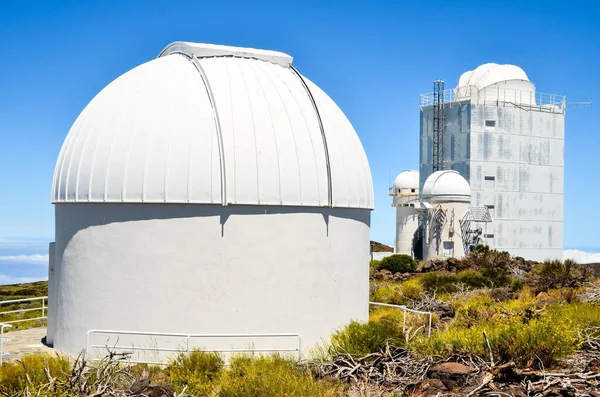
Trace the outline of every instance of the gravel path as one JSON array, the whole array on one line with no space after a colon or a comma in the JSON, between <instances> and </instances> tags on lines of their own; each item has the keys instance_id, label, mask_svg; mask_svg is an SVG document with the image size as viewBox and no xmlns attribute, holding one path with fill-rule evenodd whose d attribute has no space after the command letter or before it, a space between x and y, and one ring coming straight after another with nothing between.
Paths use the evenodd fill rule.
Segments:
<instances>
[{"instance_id":1,"label":"gravel path","mask_svg":"<svg viewBox=\"0 0 600 397\"><path fill-rule=\"evenodd\" d=\"M11 362L18 359L23 355L36 352L46 352L50 353L55 352L55 350L44 345L42 341L46 334L46 328L34 328L23 330L9 332L5 334L5 341L2 349L9 354L4 356L4 362Z\"/></svg>"}]
</instances>

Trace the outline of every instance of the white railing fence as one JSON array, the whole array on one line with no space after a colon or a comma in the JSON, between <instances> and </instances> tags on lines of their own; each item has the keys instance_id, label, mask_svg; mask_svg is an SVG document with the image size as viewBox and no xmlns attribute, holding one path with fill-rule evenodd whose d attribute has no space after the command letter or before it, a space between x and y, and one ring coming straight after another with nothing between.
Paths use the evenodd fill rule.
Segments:
<instances>
[{"instance_id":1,"label":"white railing fence","mask_svg":"<svg viewBox=\"0 0 600 397\"><path fill-rule=\"evenodd\" d=\"M423 315L428 315L428 323L427 336L429 337L431 336L432 322L432 312L427 312L415 310L402 305L397 305L375 302L369 302L370 306L383 307L389 307L397 309L403 311L403 332L406 332L406 317L407 313L413 313Z\"/></svg>"},{"instance_id":2,"label":"white railing fence","mask_svg":"<svg viewBox=\"0 0 600 397\"><path fill-rule=\"evenodd\" d=\"M4 323L0 323L0 365L2 365L4 356L9 354L8 352L4 352L3 348L4 346L4 342L10 341L4 337L4 332L5 328L10 328L13 326L12 325Z\"/></svg>"},{"instance_id":3,"label":"white railing fence","mask_svg":"<svg viewBox=\"0 0 600 397\"><path fill-rule=\"evenodd\" d=\"M0 311L0 321L5 324L10 324L28 321L44 320L47 319L47 303L48 297L44 296L42 297L29 298L10 300L0 301L0 306L7 305L11 305L29 303L34 303L40 301L39 307L32 307L12 310L4 311ZM2 321L2 316L9 314L14 314L21 313L32 312L35 311L39 311L41 316L30 318L21 318L9 321Z\"/></svg>"},{"instance_id":4,"label":"white railing fence","mask_svg":"<svg viewBox=\"0 0 600 397\"><path fill-rule=\"evenodd\" d=\"M101 352L113 351L119 353L130 353L129 358L122 360L131 363L140 363L152 365L169 365L169 360L153 361L147 359L147 354L140 357L140 353L149 353L161 358L165 358L166 354L188 354L195 349L211 353L297 353L300 360L302 356L302 339L300 334L296 333L233 334L195 334L125 331L113 330L88 330L86 338L86 354L94 356L92 349ZM261 339L280 339L289 338L295 340L293 347L287 348L263 347L231 348L221 348L201 347L194 343L199 340L222 339L246 340L253 343ZM131 337L133 336L146 337L151 338L151 346L142 346L138 343L124 344L119 342L122 337ZM92 339L104 336L104 343L95 343ZM116 337L111 343L110 336ZM93 356L92 360L97 360ZM162 341L163 345L159 345Z\"/></svg>"}]
</instances>

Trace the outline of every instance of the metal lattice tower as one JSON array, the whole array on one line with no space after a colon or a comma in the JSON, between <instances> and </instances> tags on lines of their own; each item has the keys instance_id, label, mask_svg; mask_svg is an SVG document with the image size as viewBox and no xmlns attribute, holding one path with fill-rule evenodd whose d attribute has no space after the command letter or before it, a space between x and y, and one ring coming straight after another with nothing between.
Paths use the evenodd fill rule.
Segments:
<instances>
[{"instance_id":1,"label":"metal lattice tower","mask_svg":"<svg viewBox=\"0 0 600 397\"><path fill-rule=\"evenodd\" d=\"M443 152L444 118L443 110L444 104L444 80L434 80L433 105L433 141L432 148L433 152L432 154L433 172L435 172L443 169Z\"/></svg>"}]
</instances>

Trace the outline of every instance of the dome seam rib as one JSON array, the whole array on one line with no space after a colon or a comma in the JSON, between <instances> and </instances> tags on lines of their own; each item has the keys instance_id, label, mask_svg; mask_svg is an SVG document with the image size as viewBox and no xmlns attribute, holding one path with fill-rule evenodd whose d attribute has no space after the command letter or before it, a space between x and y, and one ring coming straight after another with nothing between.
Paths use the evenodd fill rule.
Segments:
<instances>
[{"instance_id":1,"label":"dome seam rib","mask_svg":"<svg viewBox=\"0 0 600 397\"><path fill-rule=\"evenodd\" d=\"M226 179L225 158L221 125L214 95L211 88L209 80L204 69L196 57L191 54L189 54L179 51L171 53L181 55L188 59L197 70L203 82L213 111L213 115L217 137L220 161L221 185L222 206L228 206L226 186Z\"/></svg>"},{"instance_id":2,"label":"dome seam rib","mask_svg":"<svg viewBox=\"0 0 600 397\"><path fill-rule=\"evenodd\" d=\"M322 120L315 100L306 82L302 76L293 65L289 65L289 67L299 79L309 97L317 118L322 137L325 154L326 166L327 171L328 193L328 206L333 207L332 177L331 172L330 158L329 153L326 135L324 129Z\"/></svg>"}]
</instances>

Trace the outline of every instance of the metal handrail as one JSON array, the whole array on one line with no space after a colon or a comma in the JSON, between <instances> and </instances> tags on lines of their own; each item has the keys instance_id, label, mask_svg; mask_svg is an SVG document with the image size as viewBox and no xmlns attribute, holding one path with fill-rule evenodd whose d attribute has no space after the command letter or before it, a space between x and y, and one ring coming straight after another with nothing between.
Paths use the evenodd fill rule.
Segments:
<instances>
[{"instance_id":1,"label":"metal handrail","mask_svg":"<svg viewBox=\"0 0 600 397\"><path fill-rule=\"evenodd\" d=\"M463 96L459 96L454 89L450 89L444 90L443 101L445 107L450 107L459 106L467 102L479 105L505 106L507 104L523 108L526 110L533 110L554 113L564 113L566 109L566 95L554 94L491 86L478 89L474 87L469 87ZM421 109L433 106L435 97L433 92L420 94L420 105Z\"/></svg>"},{"instance_id":2,"label":"metal handrail","mask_svg":"<svg viewBox=\"0 0 600 397\"><path fill-rule=\"evenodd\" d=\"M429 317L428 331L427 336L429 337L431 336L432 322L432 312L427 312L411 309L403 305L397 305L375 302L369 302L370 305L374 306L395 308L403 311L403 332L407 331L406 330L406 313L409 312L424 315L428 315Z\"/></svg>"},{"instance_id":3,"label":"metal handrail","mask_svg":"<svg viewBox=\"0 0 600 397\"><path fill-rule=\"evenodd\" d=\"M12 328L12 325L5 323L0 323L0 365L2 365L4 355L10 354L6 352L5 353L3 349L5 340L4 337L4 329L7 328Z\"/></svg>"},{"instance_id":4,"label":"metal handrail","mask_svg":"<svg viewBox=\"0 0 600 397\"><path fill-rule=\"evenodd\" d=\"M302 339L300 333L263 333L241 334L197 334L175 333L132 331L104 330L93 329L87 331L86 338L86 353L91 348L106 348L118 350L142 351L157 352L179 352L187 354L191 353L190 346L190 340L198 338L274 338L291 337L298 338L298 345L294 348L280 349L276 348L264 349L247 348L239 349L216 349L202 350L207 352L222 353L257 352L298 352L298 358L301 359L302 355ZM115 345L111 346L107 345L90 344L90 334L127 335L131 335L157 337L168 337L185 338L186 345L185 349L178 349L154 347L146 347L124 346ZM154 365L168 365L168 362L158 362L131 360L125 360L132 363L144 363Z\"/></svg>"},{"instance_id":5,"label":"metal handrail","mask_svg":"<svg viewBox=\"0 0 600 397\"><path fill-rule=\"evenodd\" d=\"M0 316L7 314L22 313L41 310L41 317L18 319L19 320L4 321L3 324L10 324L27 321L42 320L47 319L47 303L48 296L42 296L44 297L27 298L10 300L0 301L0 305L20 303L28 302L41 301L41 306L39 307L23 309L12 310L0 312Z\"/></svg>"}]
</instances>

